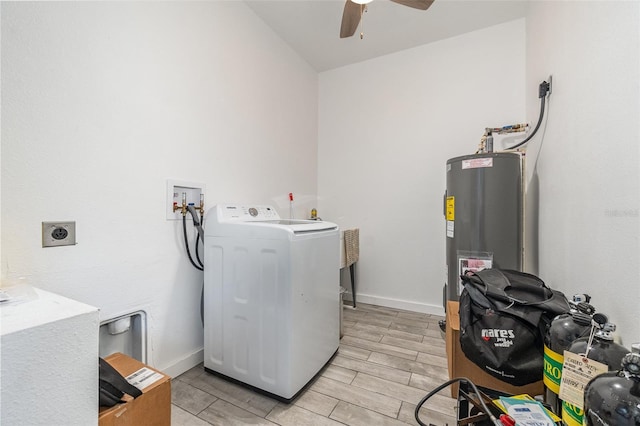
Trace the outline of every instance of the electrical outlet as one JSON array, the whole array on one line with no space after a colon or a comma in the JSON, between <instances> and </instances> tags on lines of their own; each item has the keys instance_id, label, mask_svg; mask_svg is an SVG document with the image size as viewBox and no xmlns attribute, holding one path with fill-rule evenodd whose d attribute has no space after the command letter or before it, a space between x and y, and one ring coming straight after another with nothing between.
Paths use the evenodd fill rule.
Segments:
<instances>
[{"instance_id":1,"label":"electrical outlet","mask_svg":"<svg viewBox=\"0 0 640 426\"><path fill-rule=\"evenodd\" d=\"M75 221L66 221L64 222L42 222L42 247L51 247L71 245L76 245L76 227Z\"/></svg>"}]
</instances>

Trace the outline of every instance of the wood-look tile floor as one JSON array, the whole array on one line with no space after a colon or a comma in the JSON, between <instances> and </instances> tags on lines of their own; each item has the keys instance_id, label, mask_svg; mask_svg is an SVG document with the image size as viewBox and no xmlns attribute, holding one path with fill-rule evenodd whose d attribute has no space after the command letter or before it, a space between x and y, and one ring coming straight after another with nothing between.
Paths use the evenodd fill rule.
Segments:
<instances>
[{"instance_id":1,"label":"wood-look tile floor","mask_svg":"<svg viewBox=\"0 0 640 426\"><path fill-rule=\"evenodd\" d=\"M439 316L417 313L370 305L360 304L355 310L345 306L343 319L344 333L337 354L332 361L304 392L290 404L285 404L205 372L201 364L172 380L172 426L244 425L280 425L284 426L325 425L417 425L414 415L416 404L431 390L448 380L445 344L438 325ZM427 402L421 411L420 418L425 424L456 425L456 400L450 397L450 389L446 388Z\"/></svg>"}]
</instances>

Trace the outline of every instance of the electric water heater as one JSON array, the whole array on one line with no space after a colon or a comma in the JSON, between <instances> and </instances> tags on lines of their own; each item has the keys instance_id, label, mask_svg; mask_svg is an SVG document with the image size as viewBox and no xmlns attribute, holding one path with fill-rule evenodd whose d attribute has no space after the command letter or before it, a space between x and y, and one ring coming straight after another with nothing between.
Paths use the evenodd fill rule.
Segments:
<instances>
[{"instance_id":1,"label":"electric water heater","mask_svg":"<svg viewBox=\"0 0 640 426\"><path fill-rule=\"evenodd\" d=\"M523 271L525 255L524 192L524 155L519 152L498 152L470 155L453 158L447 161L446 170L446 191L444 197L444 211L446 222L446 245L447 279L444 289L443 301L446 306L446 300L458 300L462 289L460 276L466 272L490 268L509 269Z\"/></svg>"}]
</instances>

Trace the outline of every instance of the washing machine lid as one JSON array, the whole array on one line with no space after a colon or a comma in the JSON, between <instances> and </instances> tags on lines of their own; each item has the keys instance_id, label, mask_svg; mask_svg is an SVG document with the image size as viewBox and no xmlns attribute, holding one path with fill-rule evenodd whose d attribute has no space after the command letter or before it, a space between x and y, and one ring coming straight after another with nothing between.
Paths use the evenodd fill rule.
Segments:
<instances>
[{"instance_id":1,"label":"washing machine lid","mask_svg":"<svg viewBox=\"0 0 640 426\"><path fill-rule=\"evenodd\" d=\"M274 207L267 205L247 205L226 204L213 207L207 214L205 225L205 235L219 236L244 234L248 232L257 237L266 235L275 236L279 233L292 235L306 234L318 232L337 231L339 226L330 222L311 220L281 219Z\"/></svg>"},{"instance_id":2,"label":"washing machine lid","mask_svg":"<svg viewBox=\"0 0 640 426\"><path fill-rule=\"evenodd\" d=\"M255 221L249 221L243 223L252 226L279 227L290 229L294 234L301 233L315 232L336 229L338 228L336 224L330 222L311 220L301 220L279 219L277 220Z\"/></svg>"}]
</instances>

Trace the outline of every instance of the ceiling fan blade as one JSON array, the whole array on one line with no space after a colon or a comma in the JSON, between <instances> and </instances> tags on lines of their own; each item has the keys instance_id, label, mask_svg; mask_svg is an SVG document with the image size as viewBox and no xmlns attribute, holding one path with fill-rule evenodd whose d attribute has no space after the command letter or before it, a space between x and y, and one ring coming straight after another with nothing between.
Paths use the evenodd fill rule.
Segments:
<instances>
[{"instance_id":1,"label":"ceiling fan blade","mask_svg":"<svg viewBox=\"0 0 640 426\"><path fill-rule=\"evenodd\" d=\"M340 38L344 38L353 36L358 26L361 19L362 10L361 9L361 5L354 3L350 0L346 0L342 20L340 32Z\"/></svg>"},{"instance_id":2,"label":"ceiling fan blade","mask_svg":"<svg viewBox=\"0 0 640 426\"><path fill-rule=\"evenodd\" d=\"M427 10L430 7L434 0L390 0L392 1L399 4L417 9L423 10Z\"/></svg>"}]
</instances>

